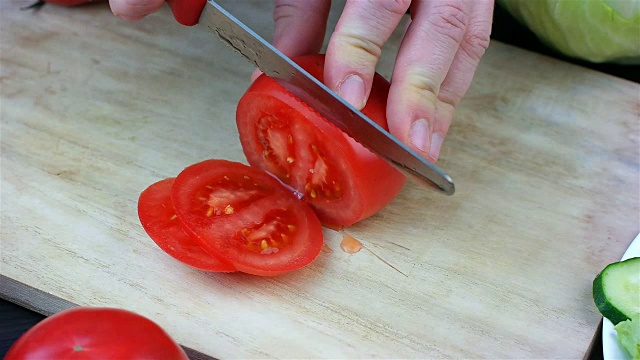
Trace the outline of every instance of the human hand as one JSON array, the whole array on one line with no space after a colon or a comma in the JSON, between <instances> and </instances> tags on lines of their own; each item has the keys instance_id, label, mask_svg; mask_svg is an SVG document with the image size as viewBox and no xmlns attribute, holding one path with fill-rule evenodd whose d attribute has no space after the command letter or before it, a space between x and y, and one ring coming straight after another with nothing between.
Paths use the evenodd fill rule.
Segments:
<instances>
[{"instance_id":1,"label":"human hand","mask_svg":"<svg viewBox=\"0 0 640 360\"><path fill-rule=\"evenodd\" d=\"M468 89L480 60L489 43L494 0L348 0L328 44L325 62L325 83L355 107L363 108L370 91L376 65L381 55L381 49L410 7L411 20L400 46L394 67L387 107L387 117L391 133L429 160L435 162L438 158L441 146L451 124L456 107ZM289 57L319 52L324 37L330 0L276 0L274 15L275 25L273 44Z\"/></svg>"},{"instance_id":2,"label":"human hand","mask_svg":"<svg viewBox=\"0 0 640 360\"><path fill-rule=\"evenodd\" d=\"M325 83L355 107L362 109L368 98L376 65L381 55L381 49L410 7L411 18L398 52L393 72L387 107L387 116L390 132L430 161L436 162L442 144L453 119L455 109L469 87L479 62L489 43L494 0L347 0L344 10L329 41L325 63ZM290 57L320 52L323 43L331 0L275 0L274 16L275 26L273 45ZM165 0L110 0L112 12L125 20L137 20L161 7Z\"/></svg>"}]
</instances>

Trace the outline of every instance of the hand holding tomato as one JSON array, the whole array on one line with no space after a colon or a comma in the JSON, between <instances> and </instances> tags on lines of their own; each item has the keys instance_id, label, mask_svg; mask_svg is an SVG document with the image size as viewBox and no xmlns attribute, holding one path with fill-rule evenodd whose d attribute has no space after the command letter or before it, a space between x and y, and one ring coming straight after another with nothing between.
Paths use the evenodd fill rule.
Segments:
<instances>
[{"instance_id":1,"label":"hand holding tomato","mask_svg":"<svg viewBox=\"0 0 640 360\"><path fill-rule=\"evenodd\" d=\"M381 55L381 48L410 8L411 18L397 55L386 111L390 132L430 161L437 161L442 144L453 119L455 109L469 87L479 62L489 44L494 0L347 0L344 10L328 44L325 67L325 83L359 110L367 103L372 87L376 65ZM274 45L289 57L318 53L323 43L331 0L275 0L274 17L275 22ZM160 8L165 0L110 0L111 9L117 16L130 21L137 20ZM177 19L182 23L192 25L196 22L205 0L170 0ZM185 15L187 20L181 20L179 15Z\"/></svg>"}]
</instances>

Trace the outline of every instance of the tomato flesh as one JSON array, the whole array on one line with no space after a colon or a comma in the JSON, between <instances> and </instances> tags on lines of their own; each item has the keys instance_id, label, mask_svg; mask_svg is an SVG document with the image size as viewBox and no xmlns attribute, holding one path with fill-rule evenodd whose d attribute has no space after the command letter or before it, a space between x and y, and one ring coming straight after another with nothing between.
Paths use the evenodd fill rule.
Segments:
<instances>
[{"instance_id":1,"label":"tomato flesh","mask_svg":"<svg viewBox=\"0 0 640 360\"><path fill-rule=\"evenodd\" d=\"M407 181L404 175L338 129L272 79L262 74L251 86L238 103L236 119L243 150L248 161L252 166L271 172L287 184L303 194L306 201L313 207L323 224L330 226L348 226L376 213L394 199ZM381 76L376 75L368 103L362 111L386 130L386 101L389 85ZM320 54L293 59L302 67L321 81L323 77L324 57Z\"/></svg>"},{"instance_id":2,"label":"tomato flesh","mask_svg":"<svg viewBox=\"0 0 640 360\"><path fill-rule=\"evenodd\" d=\"M221 259L206 252L183 228L182 223L175 213L171 197L171 191L175 178L169 178L154 183L141 193L138 204L138 213L140 221L144 229L153 241L166 253L176 259L188 265L201 270L220 272L230 272L235 271L233 265Z\"/></svg>"},{"instance_id":3,"label":"tomato flesh","mask_svg":"<svg viewBox=\"0 0 640 360\"><path fill-rule=\"evenodd\" d=\"M208 252L219 256L230 263L239 271L263 276L276 275L299 268L311 262L318 255L323 243L320 223L310 207L298 198L275 178L262 171L242 164L221 160L207 160L188 167L177 176L172 189L172 199L176 213L182 221L187 232ZM220 211L230 207L234 211Z\"/></svg>"}]
</instances>

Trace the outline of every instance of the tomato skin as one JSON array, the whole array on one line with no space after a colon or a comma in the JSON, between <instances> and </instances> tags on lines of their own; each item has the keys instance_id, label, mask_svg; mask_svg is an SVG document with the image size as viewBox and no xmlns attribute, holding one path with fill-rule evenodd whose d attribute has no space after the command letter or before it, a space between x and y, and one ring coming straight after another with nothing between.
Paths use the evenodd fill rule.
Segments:
<instances>
[{"instance_id":1,"label":"tomato skin","mask_svg":"<svg viewBox=\"0 0 640 360\"><path fill-rule=\"evenodd\" d=\"M183 223L185 230L209 253L220 257L232 264L238 271L261 276L273 276L301 268L314 260L320 252L323 242L321 225L314 212L307 204L296 197L291 190L283 186L277 179L262 171L242 164L223 160L211 159L186 167L177 177L172 188L172 200L176 213Z\"/></svg>"},{"instance_id":2,"label":"tomato skin","mask_svg":"<svg viewBox=\"0 0 640 360\"><path fill-rule=\"evenodd\" d=\"M179 359L189 359L184 351L160 326L148 319L138 314L121 309L107 308L76 307L53 315L41 321L24 334L14 343L5 356L5 360L40 359Z\"/></svg>"},{"instance_id":3,"label":"tomato skin","mask_svg":"<svg viewBox=\"0 0 640 360\"><path fill-rule=\"evenodd\" d=\"M216 272L232 272L236 270L230 263L208 253L184 230L180 219L176 216L171 197L171 191L175 178L169 178L157 182L151 185L141 193L138 203L138 213L141 224L153 241L166 253L179 261L197 269Z\"/></svg>"},{"instance_id":4,"label":"tomato skin","mask_svg":"<svg viewBox=\"0 0 640 360\"><path fill-rule=\"evenodd\" d=\"M239 102L235 116L243 150L248 161L252 166L273 172L286 183L305 194L305 198L315 210L324 225L332 227L349 226L376 213L393 200L404 186L406 178L402 173L349 137L300 100L296 98L275 81L263 74L248 89ZM311 142L324 157L325 163L331 163L328 175L333 176L332 180L342 184L334 195L326 198L309 196L315 194L305 191L309 177L306 172L316 170L296 163L299 158L305 161L314 156L300 146L288 150L293 160L290 166L280 160L277 167L265 157L288 151L269 147L260 132L266 127L265 122L274 128L279 126L280 130L268 130L274 133L295 130L291 138L295 142ZM377 73L374 78L373 86L367 105L362 109L363 113L387 130L386 115L386 102L390 84ZM319 80L323 81L324 54L303 56L293 60ZM274 135L274 139L281 145L284 141L277 141L283 135Z\"/></svg>"}]
</instances>

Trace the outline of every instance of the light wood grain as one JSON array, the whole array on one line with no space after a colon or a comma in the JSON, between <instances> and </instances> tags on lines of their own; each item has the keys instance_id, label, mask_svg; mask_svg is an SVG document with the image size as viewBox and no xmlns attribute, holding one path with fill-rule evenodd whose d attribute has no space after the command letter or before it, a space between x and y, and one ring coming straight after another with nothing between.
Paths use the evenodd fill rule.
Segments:
<instances>
[{"instance_id":1,"label":"light wood grain","mask_svg":"<svg viewBox=\"0 0 640 360\"><path fill-rule=\"evenodd\" d=\"M66 300L32 287L8 277L0 274L0 298L4 299L24 307L32 311L48 316L78 306ZM183 347L190 360L212 360L213 358L190 348Z\"/></svg>"},{"instance_id":2,"label":"light wood grain","mask_svg":"<svg viewBox=\"0 0 640 360\"><path fill-rule=\"evenodd\" d=\"M639 85L493 42L458 113L438 164L455 178L458 193L449 198L411 183L385 210L348 230L369 249L350 256L339 250L340 234L326 229L325 242L334 252L325 252L309 267L274 279L238 274L208 274L185 267L160 251L140 228L136 212L138 194L153 181L175 175L187 165L212 157L244 162L234 123L235 105L248 85L253 67L202 29L179 27L166 9L132 25L114 18L105 3L70 9L48 5L38 12L17 10L30 1L0 1L1 16L1 274L78 305L116 306L135 311L156 321L182 344L217 358L580 358L586 351L601 319L591 299L591 280L608 263L617 260L640 229ZM271 33L270 2L224 3L263 35ZM383 57L379 71L388 76L399 37L395 33ZM374 253L402 271L406 276L385 265Z\"/></svg>"}]
</instances>

